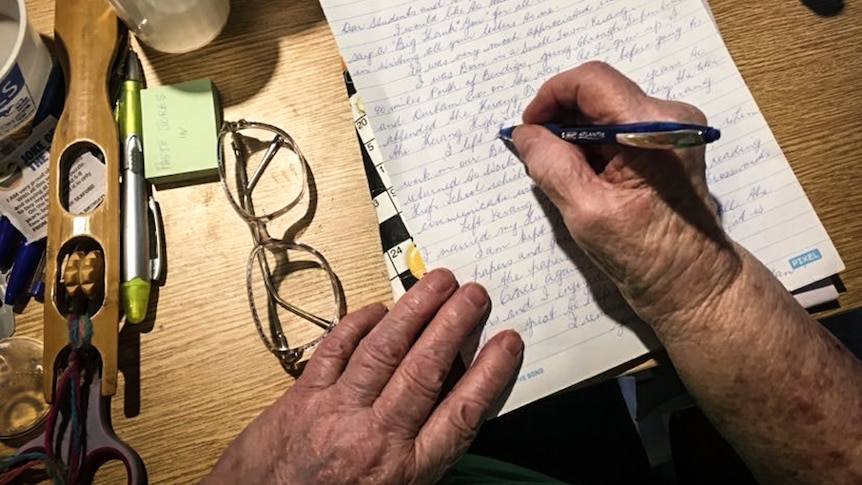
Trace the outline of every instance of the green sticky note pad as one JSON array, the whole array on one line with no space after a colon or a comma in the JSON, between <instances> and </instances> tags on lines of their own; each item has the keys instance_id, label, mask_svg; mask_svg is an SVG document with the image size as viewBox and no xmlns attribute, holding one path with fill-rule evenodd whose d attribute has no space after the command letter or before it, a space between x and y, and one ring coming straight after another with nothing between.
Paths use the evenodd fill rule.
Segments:
<instances>
[{"instance_id":1,"label":"green sticky note pad","mask_svg":"<svg viewBox=\"0 0 862 485\"><path fill-rule=\"evenodd\" d=\"M217 134L220 123L218 97L211 79L200 79L181 83L148 88L141 91L145 176L152 184L183 184L217 179Z\"/></svg>"}]
</instances>

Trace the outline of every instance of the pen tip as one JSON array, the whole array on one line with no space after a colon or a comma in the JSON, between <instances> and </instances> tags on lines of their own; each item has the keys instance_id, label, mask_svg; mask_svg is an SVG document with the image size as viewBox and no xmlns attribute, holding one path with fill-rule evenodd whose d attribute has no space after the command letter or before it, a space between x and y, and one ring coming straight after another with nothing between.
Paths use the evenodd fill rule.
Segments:
<instances>
[{"instance_id":1,"label":"pen tip","mask_svg":"<svg viewBox=\"0 0 862 485\"><path fill-rule=\"evenodd\" d=\"M513 131L517 127L513 126L511 127L501 128L498 133L497 138L501 139L502 141L512 143L512 137Z\"/></svg>"},{"instance_id":2,"label":"pen tip","mask_svg":"<svg viewBox=\"0 0 862 485\"><path fill-rule=\"evenodd\" d=\"M520 156L514 144L512 136L514 131L517 125L511 127L501 128L498 133L497 138L501 140L506 148L517 158L520 159Z\"/></svg>"},{"instance_id":3,"label":"pen tip","mask_svg":"<svg viewBox=\"0 0 862 485\"><path fill-rule=\"evenodd\" d=\"M129 48L127 54L125 65L126 73L126 79L139 81L143 78L141 73L142 69L141 65L140 60L136 53L133 49Z\"/></svg>"}]
</instances>

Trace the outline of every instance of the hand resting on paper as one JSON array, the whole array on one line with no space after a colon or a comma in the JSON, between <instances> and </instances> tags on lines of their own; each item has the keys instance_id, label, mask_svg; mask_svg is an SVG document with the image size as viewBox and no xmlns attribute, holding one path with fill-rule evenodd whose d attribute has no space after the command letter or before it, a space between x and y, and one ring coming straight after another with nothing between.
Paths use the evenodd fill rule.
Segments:
<instances>
[{"instance_id":1,"label":"hand resting on paper","mask_svg":"<svg viewBox=\"0 0 862 485\"><path fill-rule=\"evenodd\" d=\"M388 311L381 305L369 306L347 315L322 343L293 387L257 418L231 444L204 483L432 483L465 452L496 398L513 377L519 365L524 345L516 332L502 332L489 341L454 388L439 401L443 383L461 345L476 326L483 323L491 306L486 292L476 283L459 287L453 275L443 269L429 273Z\"/></svg>"},{"instance_id":2,"label":"hand resting on paper","mask_svg":"<svg viewBox=\"0 0 862 485\"><path fill-rule=\"evenodd\" d=\"M559 140L536 123L609 124L661 120L705 124L704 114L687 104L649 98L638 86L606 64L592 62L558 75L544 84L523 114L525 125L514 130L513 142L532 179L557 207L575 241L616 284L635 311L654 328L692 395L763 483L849 483L862 480L862 367L852 354L808 315L765 267L724 233L706 185L703 147L672 151L643 150L605 145L593 151Z\"/></svg>"},{"instance_id":3,"label":"hand resting on paper","mask_svg":"<svg viewBox=\"0 0 862 485\"><path fill-rule=\"evenodd\" d=\"M705 123L703 114L689 105L649 98L632 82L605 64L590 62L547 81L523 115L526 125L514 130L514 144L531 177L558 208L576 243L609 275L638 314L655 329L692 395L762 481L769 483L849 483L862 479L862 368L857 360L805 312L766 268L724 233L705 183L704 148L663 151L604 146L590 151L557 139L535 124L547 122L578 123L619 123L660 120ZM304 373L282 397L252 422L227 449L204 483L268 482L293 483L429 483L440 477L467 448L491 405L517 371L523 350L522 341L511 330L494 336L450 393L442 392L443 381L462 343L475 326L483 323L489 308L488 295L475 283L459 287L449 271L431 271L387 313L382 306L370 306L346 316L315 352Z\"/></svg>"}]
</instances>

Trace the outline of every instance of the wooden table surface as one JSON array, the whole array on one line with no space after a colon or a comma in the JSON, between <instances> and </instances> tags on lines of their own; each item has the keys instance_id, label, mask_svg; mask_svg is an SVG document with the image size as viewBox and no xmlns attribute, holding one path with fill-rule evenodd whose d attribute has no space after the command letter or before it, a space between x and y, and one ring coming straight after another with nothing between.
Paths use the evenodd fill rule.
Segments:
<instances>
[{"instance_id":1,"label":"wooden table surface","mask_svg":"<svg viewBox=\"0 0 862 485\"><path fill-rule=\"evenodd\" d=\"M248 230L232 210L216 182L157 191L166 229L168 272L166 284L159 292L157 306L141 326L121 332L120 388L111 405L113 424L118 436L137 450L145 461L151 483L191 483L206 473L234 436L293 382L272 356L265 350L251 322L245 294L244 266L252 244ZM224 33L211 45L189 54L167 55L145 50L142 55L148 84L163 84L211 76L219 89L226 118L264 121L282 127L294 137L308 159L317 185L318 203L310 223L300 239L317 247L329 260L343 285L348 311L374 301L392 301L342 78L338 51L317 1L236 0ZM862 4L850 1L838 17L819 17L797 1L781 0L742 1L714 0L710 3L728 48L848 268L841 275L848 291L840 296L841 309L862 307L862 252L856 238L862 234L862 170L859 155L862 150ZM31 22L39 32L50 38L53 28L53 1L27 0ZM42 305L32 302L20 318L18 335L41 338ZM114 462L101 469L96 482L124 483L122 466ZM0 453L11 451L0 444Z\"/></svg>"}]
</instances>

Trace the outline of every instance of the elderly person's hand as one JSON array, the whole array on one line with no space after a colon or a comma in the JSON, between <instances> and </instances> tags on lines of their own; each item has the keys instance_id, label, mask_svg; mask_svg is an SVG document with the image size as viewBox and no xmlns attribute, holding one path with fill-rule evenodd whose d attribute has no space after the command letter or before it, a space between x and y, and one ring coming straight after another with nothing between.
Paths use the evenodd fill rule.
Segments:
<instances>
[{"instance_id":1,"label":"elderly person's hand","mask_svg":"<svg viewBox=\"0 0 862 485\"><path fill-rule=\"evenodd\" d=\"M616 124L649 121L673 121L702 124L707 121L700 111L689 105L649 97L634 83L606 64L591 62L556 76L544 84L523 114L524 126L517 128L513 135L515 147L530 176L559 209L566 225L578 245L613 279L629 302L640 315L655 325L661 322L668 312L684 311L687 305L698 306L728 284L736 274L737 258L721 227L705 181L704 147L669 151L607 145L589 147L573 145L557 138L538 124L549 122L575 124Z\"/></svg>"},{"instance_id":2,"label":"elderly person's hand","mask_svg":"<svg viewBox=\"0 0 862 485\"><path fill-rule=\"evenodd\" d=\"M477 284L458 285L450 271L432 270L388 311L381 305L368 306L346 316L324 340L293 387L242 432L203 483L432 483L466 451L483 420L519 367L524 345L517 333L507 331L490 340L449 394L441 395L444 382L462 344L478 325L483 324L491 306L485 290Z\"/></svg>"},{"instance_id":3,"label":"elderly person's hand","mask_svg":"<svg viewBox=\"0 0 862 485\"><path fill-rule=\"evenodd\" d=\"M614 69L602 63L588 63L550 79L522 115L526 125L515 130L512 140L531 177L559 209L575 241L614 281L637 313L655 329L683 382L709 418L736 449L762 483L851 483L862 478L862 407L862 365L846 348L809 316L766 267L724 233L705 183L704 147L671 151L612 146L588 149L560 141L536 123L614 124L647 121L676 121L703 124L704 115L690 105L651 98Z\"/></svg>"}]
</instances>

